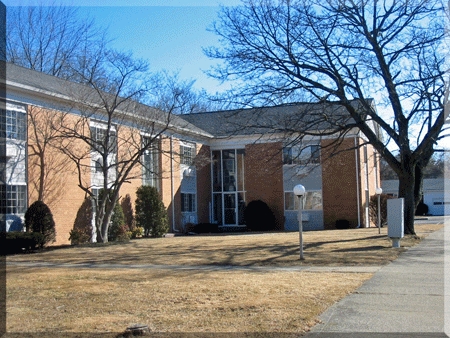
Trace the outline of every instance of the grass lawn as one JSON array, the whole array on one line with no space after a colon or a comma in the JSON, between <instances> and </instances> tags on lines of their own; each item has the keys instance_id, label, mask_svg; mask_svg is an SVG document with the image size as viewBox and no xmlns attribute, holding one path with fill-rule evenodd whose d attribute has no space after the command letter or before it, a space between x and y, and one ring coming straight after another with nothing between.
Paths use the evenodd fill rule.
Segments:
<instances>
[{"instance_id":1,"label":"grass lawn","mask_svg":"<svg viewBox=\"0 0 450 338\"><path fill-rule=\"evenodd\" d=\"M54 333L55 337L73 336L77 333L107 333L104 337L115 337L129 325L140 323L147 325L153 332L273 332L275 337L280 332L302 334L316 323L318 315L335 302L352 292L370 277L371 273L341 272L310 272L306 271L233 269L213 270L183 270L178 266L218 265L284 267L304 265L311 266L374 266L384 264L394 259L408 246L416 244L420 239L407 237L401 241L403 248L394 250L386 236L386 228L378 236L378 228L309 232L304 233L305 261L299 261L298 233L280 233L198 236L133 240L128 243L51 249L40 253L9 256L7 262L33 263L29 266L7 265L7 329L9 333L18 332L37 333L36 337ZM417 225L416 230L420 238L443 225ZM39 262L62 263L59 267L31 266ZM158 269L147 265L173 265L178 267L173 269ZM83 267L64 266L64 263L83 264ZM132 263L134 268L127 268Z\"/></svg>"}]
</instances>

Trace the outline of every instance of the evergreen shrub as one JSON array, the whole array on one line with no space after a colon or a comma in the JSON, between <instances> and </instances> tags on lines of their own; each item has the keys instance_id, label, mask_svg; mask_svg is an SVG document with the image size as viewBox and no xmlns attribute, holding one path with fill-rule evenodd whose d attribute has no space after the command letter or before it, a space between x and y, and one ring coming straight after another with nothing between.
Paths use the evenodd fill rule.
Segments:
<instances>
[{"instance_id":1,"label":"evergreen shrub","mask_svg":"<svg viewBox=\"0 0 450 338\"><path fill-rule=\"evenodd\" d=\"M36 232L3 232L2 235L4 241L4 245L2 245L0 250L2 255L20 253L24 251L32 251L42 247L45 243L45 238L43 234Z\"/></svg>"},{"instance_id":2,"label":"evergreen shrub","mask_svg":"<svg viewBox=\"0 0 450 338\"><path fill-rule=\"evenodd\" d=\"M111 224L108 230L109 230L108 236L108 240L111 241L119 240L119 236L123 240L124 233L129 230L128 228L125 224L125 218L124 213L122 207L120 203L116 202L115 207L114 205L113 213L111 217Z\"/></svg>"},{"instance_id":3,"label":"evergreen shrub","mask_svg":"<svg viewBox=\"0 0 450 338\"><path fill-rule=\"evenodd\" d=\"M260 200L255 200L250 202L247 206L244 211L244 219L248 230L255 231L265 231L274 230L276 225L275 222L275 217L272 211L268 205L264 202Z\"/></svg>"},{"instance_id":4,"label":"evergreen shrub","mask_svg":"<svg viewBox=\"0 0 450 338\"><path fill-rule=\"evenodd\" d=\"M147 186L141 186L136 193L137 197L135 205L135 215L136 225L142 227L144 230L144 235L150 237L162 237L169 229L167 211L162 201L158 191L155 187Z\"/></svg>"},{"instance_id":5,"label":"evergreen shrub","mask_svg":"<svg viewBox=\"0 0 450 338\"><path fill-rule=\"evenodd\" d=\"M49 207L45 203L41 201L36 201L29 207L25 214L25 226L27 232L36 232L41 233L44 237L44 242L41 246L48 245L46 244L55 242L56 236L55 223L51 212Z\"/></svg>"}]
</instances>

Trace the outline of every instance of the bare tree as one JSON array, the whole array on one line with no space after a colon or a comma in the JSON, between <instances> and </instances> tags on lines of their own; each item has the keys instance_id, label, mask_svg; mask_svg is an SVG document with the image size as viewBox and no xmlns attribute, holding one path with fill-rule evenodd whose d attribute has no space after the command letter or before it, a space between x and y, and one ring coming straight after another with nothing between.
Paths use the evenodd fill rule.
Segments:
<instances>
[{"instance_id":1,"label":"bare tree","mask_svg":"<svg viewBox=\"0 0 450 338\"><path fill-rule=\"evenodd\" d=\"M208 111L218 110L222 107L209 96L204 89L198 90L194 89L195 80L181 80L178 72L172 73L166 71L162 71L153 75L151 82L155 84L151 91L151 95L146 102L149 106L154 106L167 111L171 111L175 114L187 114Z\"/></svg>"},{"instance_id":2,"label":"bare tree","mask_svg":"<svg viewBox=\"0 0 450 338\"><path fill-rule=\"evenodd\" d=\"M261 104L291 100L299 97L309 97L311 101L336 103L343 108L347 119L340 118L339 123L333 122L337 131L357 127L399 176L399 196L405 198L405 233L414 234L414 212L421 195L423 170L434 153L437 142L447 135L444 124L448 116L448 80L445 42L446 38L445 24L447 20L442 2L438 0L423 0L401 1L375 0L367 1L345 0L243 0L240 7L223 7L213 28L220 38L223 47L206 49L206 55L224 62L211 71L211 75L221 80L240 80L241 85L234 92L234 98L242 98L242 103ZM298 114L297 133L306 133L317 120L305 118L305 114ZM333 116L324 114L322 120L328 123ZM380 112L375 109L370 98L376 99Z\"/></svg>"},{"instance_id":3,"label":"bare tree","mask_svg":"<svg viewBox=\"0 0 450 338\"><path fill-rule=\"evenodd\" d=\"M92 19L81 19L77 7L60 5L54 3L40 6L22 6L8 7L7 14L6 60L15 64L62 78L76 80L82 80L78 72L85 68L90 59L105 47L108 42L105 31L96 27Z\"/></svg>"},{"instance_id":4,"label":"bare tree","mask_svg":"<svg viewBox=\"0 0 450 338\"><path fill-rule=\"evenodd\" d=\"M108 242L108 230L114 207L118 200L121 187L132 179L142 177L142 159L145 152L151 150L158 151L158 144L163 133L172 122L172 114L137 103L147 92L147 65L144 61L132 59L132 55L109 51L104 55L98 55L98 66L108 71L99 74L95 68L86 69L80 74L87 85L81 86L67 83L67 89L75 102L70 111L72 118L61 120L59 127L61 138L61 150L76 164L78 175L78 185L95 203L95 220L98 242Z\"/></svg>"}]
</instances>

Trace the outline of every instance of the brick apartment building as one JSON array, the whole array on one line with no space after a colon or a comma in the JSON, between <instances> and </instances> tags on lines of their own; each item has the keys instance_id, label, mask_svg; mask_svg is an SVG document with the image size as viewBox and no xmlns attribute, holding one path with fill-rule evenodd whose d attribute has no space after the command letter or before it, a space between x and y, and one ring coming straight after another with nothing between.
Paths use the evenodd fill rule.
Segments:
<instances>
[{"instance_id":1,"label":"brick apartment building","mask_svg":"<svg viewBox=\"0 0 450 338\"><path fill-rule=\"evenodd\" d=\"M226 228L245 227L243 216L244 207L251 201L260 200L266 203L274 213L277 229L291 231L299 229L296 219L298 203L292 188L301 182L306 188L303 216L305 230L333 229L337 220L346 219L352 227L369 227L368 202L379 184L379 158L372 147L365 144L364 137L356 130L347 133L340 145L332 150L327 145L333 141L333 137L306 138L301 145L291 144L285 134L273 132L267 133L265 128L250 125L257 113L261 118L294 115L297 109L314 109L314 104L293 104L276 107L203 113L177 116L170 116L162 112L143 105L137 105L148 116L168 122L158 138L158 151L145 152L142 161L145 167L138 164L132 177L121 189L120 196L129 195L134 203L136 189L143 184L157 187L167 208L171 232L183 232L187 223L204 223ZM36 145L33 133L45 127L32 119L40 114L49 114L53 117L61 115L75 126L79 120L79 111L73 109L74 93L85 91L86 87L7 63L6 97L1 98L3 105L0 116L0 226L5 231L21 230L23 216L28 206L38 198L38 163L35 157L29 155ZM95 153L82 159L87 169L80 178L73 163L59 150L52 148L46 154L48 162L53 164L47 175L44 201L50 206L56 223L57 244L67 244L77 213L87 194L79 186L79 179L89 183L92 189L98 189L103 176L95 169L98 162ZM129 112L122 112L127 117L116 121L116 135L124 139L146 138L145 123L131 123ZM86 132L101 134L105 126L100 115L92 115L87 119L89 126ZM125 151L127 146L118 145L117 153ZM70 144L76 149L84 145ZM274 120L265 119L269 126Z\"/></svg>"}]
</instances>

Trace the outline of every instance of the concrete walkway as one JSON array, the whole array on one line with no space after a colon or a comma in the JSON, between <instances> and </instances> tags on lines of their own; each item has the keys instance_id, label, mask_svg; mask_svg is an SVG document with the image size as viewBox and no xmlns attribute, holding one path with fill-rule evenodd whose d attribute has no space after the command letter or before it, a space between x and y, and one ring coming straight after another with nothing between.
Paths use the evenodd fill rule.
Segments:
<instances>
[{"instance_id":1,"label":"concrete walkway","mask_svg":"<svg viewBox=\"0 0 450 338\"><path fill-rule=\"evenodd\" d=\"M450 330L450 228L440 230L431 234L418 245L401 254L398 259L380 269L370 280L365 283L354 293L346 297L325 311L320 317L321 323L316 326L305 336L309 338L318 337L353 337L448 337Z\"/></svg>"}]
</instances>

